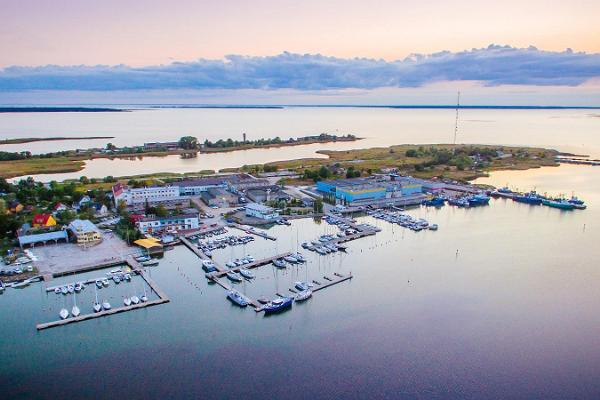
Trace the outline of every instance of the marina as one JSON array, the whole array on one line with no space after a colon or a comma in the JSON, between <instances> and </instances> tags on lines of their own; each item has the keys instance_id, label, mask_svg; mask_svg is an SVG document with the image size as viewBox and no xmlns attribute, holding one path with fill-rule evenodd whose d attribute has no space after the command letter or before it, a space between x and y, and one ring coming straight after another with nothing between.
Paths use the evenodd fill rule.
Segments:
<instances>
[{"instance_id":1,"label":"marina","mask_svg":"<svg viewBox=\"0 0 600 400\"><path fill-rule=\"evenodd\" d=\"M115 314L163 304L170 302L169 298L148 275L143 269L141 264L130 257L125 261L129 266L133 273L140 276L150 288L158 297L156 300L147 301L113 308L105 309L101 311L75 316L71 318L61 316L60 320L37 324L35 329L42 330L57 327L69 324L112 315ZM47 293L53 291L59 287L64 287L64 285L46 288ZM94 283L99 279L89 279L84 282L90 284ZM97 269L106 267L100 265Z\"/></svg>"}]
</instances>

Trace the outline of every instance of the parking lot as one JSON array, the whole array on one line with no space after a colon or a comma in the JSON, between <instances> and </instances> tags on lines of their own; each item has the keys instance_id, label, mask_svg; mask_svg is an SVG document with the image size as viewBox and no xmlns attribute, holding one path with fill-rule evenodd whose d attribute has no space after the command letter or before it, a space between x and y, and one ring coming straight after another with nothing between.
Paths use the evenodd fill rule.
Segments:
<instances>
[{"instance_id":1,"label":"parking lot","mask_svg":"<svg viewBox=\"0 0 600 400\"><path fill-rule=\"evenodd\" d=\"M49 244L45 246L39 246L31 248L31 252L39 259L33 263L41 274L74 271L89 266L113 260L122 259L128 255L140 252L136 248L128 246L126 243L113 233L104 233L102 242L96 245L86 247L71 243Z\"/></svg>"}]
</instances>

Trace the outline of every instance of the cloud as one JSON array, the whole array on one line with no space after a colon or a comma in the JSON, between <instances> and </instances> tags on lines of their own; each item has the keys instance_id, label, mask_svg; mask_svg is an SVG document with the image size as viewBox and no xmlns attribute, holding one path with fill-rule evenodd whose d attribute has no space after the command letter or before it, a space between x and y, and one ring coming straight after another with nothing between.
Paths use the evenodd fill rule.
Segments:
<instances>
[{"instance_id":1,"label":"cloud","mask_svg":"<svg viewBox=\"0 0 600 400\"><path fill-rule=\"evenodd\" d=\"M447 51L427 55L415 54L401 60L393 61L359 58L347 59L310 54L296 54L285 52L276 56L258 57L231 55L222 60L210 60L202 59L192 62L176 62L166 65L142 67L131 67L126 65L106 66L61 66L51 65L35 67L12 66L0 70L0 91L55 90L109 91L118 90L165 89L291 89L300 90L371 89L387 87L418 87L439 81L478 81L487 86L507 85L566 86L577 86L591 79L600 77L600 54L589 54L568 49L562 52L542 51L534 47L516 48L509 46L490 45L486 48L476 49L454 53Z\"/></svg>"}]
</instances>

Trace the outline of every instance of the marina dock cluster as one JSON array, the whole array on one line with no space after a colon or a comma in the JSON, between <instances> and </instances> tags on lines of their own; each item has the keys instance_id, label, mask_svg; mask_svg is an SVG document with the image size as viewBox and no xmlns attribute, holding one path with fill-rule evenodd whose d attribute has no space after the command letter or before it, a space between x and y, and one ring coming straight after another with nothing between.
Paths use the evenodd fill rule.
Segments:
<instances>
[{"instance_id":1,"label":"marina dock cluster","mask_svg":"<svg viewBox=\"0 0 600 400\"><path fill-rule=\"evenodd\" d=\"M255 311L269 314L290 309L294 303L308 301L314 293L352 279L352 273L330 273L296 282L285 291L253 297L235 288L241 282L251 285L259 268L269 267L278 270L307 263L307 251L319 257L350 251L346 243L377 234L379 227L353 219L358 215L365 215L418 232L439 230L437 222L411 216L411 207L441 207L446 205L463 208L486 207L493 197L508 198L520 203L545 206L567 211L586 208L584 201L576 197L544 196L535 192L521 193L506 188L492 189L446 179L423 179L399 174L394 171L353 178L322 180L303 186L287 186L279 181L285 174L281 172L257 177L247 173L189 178L183 180L115 183L107 194L92 190L72 203L60 202L32 218L30 224L23 224L19 236L20 247L9 251L0 282L0 293L9 288L24 288L35 282L46 282L46 292L75 297L86 287L102 289L113 283L128 282L135 276L140 277L150 289L148 293L125 297L123 306L115 307L96 299L92 312L82 312L75 303L71 312L61 309L61 319L38 324L37 328L41 330L169 302L169 298L146 273L143 268L160 265L160 257L173 246L183 245L198 258L198 267L204 270L206 279L225 289L227 299L242 307L251 305ZM272 226L289 226L298 218L317 218L336 228L337 232L324 234L291 248L258 257L247 254L219 262L213 256L219 252L245 246L257 240L277 242L285 231L269 232ZM78 280L76 274L119 266L102 278ZM51 279L68 275L74 275L73 283L52 286ZM15 214L25 213L24 205L11 202L8 211ZM81 217L65 225L65 212ZM120 270L123 265L129 266L127 271Z\"/></svg>"}]
</instances>

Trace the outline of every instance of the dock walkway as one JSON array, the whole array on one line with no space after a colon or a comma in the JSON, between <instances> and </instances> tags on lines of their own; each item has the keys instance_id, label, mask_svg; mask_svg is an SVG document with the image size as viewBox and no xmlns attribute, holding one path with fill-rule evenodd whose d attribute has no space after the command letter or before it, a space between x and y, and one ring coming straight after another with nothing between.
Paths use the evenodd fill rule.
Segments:
<instances>
[{"instance_id":1,"label":"dock walkway","mask_svg":"<svg viewBox=\"0 0 600 400\"><path fill-rule=\"evenodd\" d=\"M255 261L255 262L227 269L225 269L215 272L205 274L207 278L211 279L214 277L219 278L225 275L229 272L239 272L240 268L249 269L253 269L261 266L266 265L277 259L283 258L292 254L291 252L288 252L266 258Z\"/></svg>"},{"instance_id":2,"label":"dock walkway","mask_svg":"<svg viewBox=\"0 0 600 400\"><path fill-rule=\"evenodd\" d=\"M168 297L146 273L143 269L140 263L136 261L133 257L129 257L125 261L131 268L133 272L141 276L146 282L151 289L158 297L158 299L141 303L104 310L97 313L84 314L77 317L73 317L62 320L58 320L39 324L36 326L37 330L41 330L65 325L73 323L106 316L133 310L157 305L169 302L170 300Z\"/></svg>"},{"instance_id":3,"label":"dock walkway","mask_svg":"<svg viewBox=\"0 0 600 400\"><path fill-rule=\"evenodd\" d=\"M250 234L270 240L274 241L278 239L277 238L269 235L264 232L257 230L253 228L249 227L246 228L241 225L233 223L230 226L246 233L246 234Z\"/></svg>"}]
</instances>

